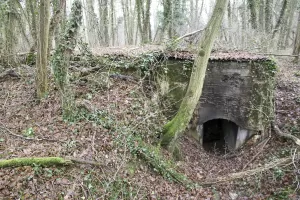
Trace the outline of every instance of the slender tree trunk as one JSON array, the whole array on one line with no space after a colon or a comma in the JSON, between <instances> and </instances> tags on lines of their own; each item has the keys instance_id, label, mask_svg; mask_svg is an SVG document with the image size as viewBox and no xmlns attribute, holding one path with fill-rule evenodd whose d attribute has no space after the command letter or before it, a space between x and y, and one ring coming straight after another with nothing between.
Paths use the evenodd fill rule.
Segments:
<instances>
[{"instance_id":1,"label":"slender tree trunk","mask_svg":"<svg viewBox=\"0 0 300 200\"><path fill-rule=\"evenodd\" d=\"M167 30L170 23L171 17L172 17L171 14L171 0L163 0L163 17L161 29L159 38L159 42L160 40L161 42L165 34L166 30Z\"/></svg>"},{"instance_id":2,"label":"slender tree trunk","mask_svg":"<svg viewBox=\"0 0 300 200\"><path fill-rule=\"evenodd\" d=\"M273 0L266 0L265 9L265 31L266 33L270 33L272 29L272 12L273 4Z\"/></svg>"},{"instance_id":3,"label":"slender tree trunk","mask_svg":"<svg viewBox=\"0 0 300 200\"><path fill-rule=\"evenodd\" d=\"M296 0L290 0L288 4L286 9L286 13L283 18L282 20L282 24L280 28L278 44L278 48L284 49L285 47L285 39L288 32L289 27L288 21L289 23L289 18L293 18L290 20L293 20L294 15L293 10L294 8L292 7L296 7L295 3L298 3L294 1Z\"/></svg>"},{"instance_id":4,"label":"slender tree trunk","mask_svg":"<svg viewBox=\"0 0 300 200\"><path fill-rule=\"evenodd\" d=\"M30 49L30 52L34 52L36 51L37 41L37 13L37 1L33 0L26 0L26 6L29 8L27 8L30 18L30 30L33 41L33 44Z\"/></svg>"},{"instance_id":5,"label":"slender tree trunk","mask_svg":"<svg viewBox=\"0 0 300 200\"><path fill-rule=\"evenodd\" d=\"M49 34L49 38L48 45L49 47L48 54L50 54L50 52L52 49L52 45L54 33L55 31L61 23L62 19L62 17L64 14L64 9L66 5L66 0L59 0L55 2L57 3L56 4L53 9L54 11L54 13L50 21Z\"/></svg>"},{"instance_id":6,"label":"slender tree trunk","mask_svg":"<svg viewBox=\"0 0 300 200\"><path fill-rule=\"evenodd\" d=\"M98 0L99 7L100 21L100 28L99 26L100 34L100 44L104 46L109 46L109 23L108 19L109 17L108 8L109 10L108 4L108 0Z\"/></svg>"},{"instance_id":7,"label":"slender tree trunk","mask_svg":"<svg viewBox=\"0 0 300 200\"><path fill-rule=\"evenodd\" d=\"M29 21L28 18L27 14L23 8L20 2L18 1L20 0L14 0L15 6L16 4L16 9L20 11L20 14L17 14L16 16L19 29L26 43L26 46L30 46L30 42L28 37L26 33L26 23L23 23L26 21L27 22Z\"/></svg>"},{"instance_id":8,"label":"slender tree trunk","mask_svg":"<svg viewBox=\"0 0 300 200\"><path fill-rule=\"evenodd\" d=\"M111 0L110 3L110 19L111 31L112 45L116 44L115 43L115 15L114 11L115 13L114 4L114 0Z\"/></svg>"},{"instance_id":9,"label":"slender tree trunk","mask_svg":"<svg viewBox=\"0 0 300 200\"><path fill-rule=\"evenodd\" d=\"M279 29L283 22L285 17L288 5L288 0L283 0L282 6L279 18L278 19L274 29L273 32L272 38L275 38L276 34L279 30Z\"/></svg>"},{"instance_id":10,"label":"slender tree trunk","mask_svg":"<svg viewBox=\"0 0 300 200\"><path fill-rule=\"evenodd\" d=\"M262 33L265 29L265 23L264 25L265 20L264 22L265 16L265 0L260 0L259 3L259 29Z\"/></svg>"},{"instance_id":11,"label":"slender tree trunk","mask_svg":"<svg viewBox=\"0 0 300 200\"><path fill-rule=\"evenodd\" d=\"M227 13L228 25L228 29L229 29L227 33L228 33L229 41L230 42L232 42L232 31L231 33L232 29L232 9L231 2L229 1L227 9Z\"/></svg>"},{"instance_id":12,"label":"slender tree trunk","mask_svg":"<svg viewBox=\"0 0 300 200\"><path fill-rule=\"evenodd\" d=\"M91 47L97 46L96 45L96 41L97 43L96 37L97 39L96 34L97 36L96 32L97 24L96 26L97 19L94 8L94 0L86 0L87 9L85 10L86 12L87 25L88 37L88 42Z\"/></svg>"},{"instance_id":13,"label":"slender tree trunk","mask_svg":"<svg viewBox=\"0 0 300 200\"><path fill-rule=\"evenodd\" d=\"M4 18L3 22L4 26L4 53L5 54L4 59L5 64L9 66L13 66L14 67L16 63L16 49L18 42L17 30L18 16L15 3L14 1L8 1L7 5L8 7L4 12Z\"/></svg>"},{"instance_id":14,"label":"slender tree trunk","mask_svg":"<svg viewBox=\"0 0 300 200\"><path fill-rule=\"evenodd\" d=\"M151 29L150 16L151 0L147 0L146 3L145 12L144 17L145 15L145 21L144 19L145 25L144 29L145 41L146 43L151 41Z\"/></svg>"},{"instance_id":15,"label":"slender tree trunk","mask_svg":"<svg viewBox=\"0 0 300 200\"><path fill-rule=\"evenodd\" d=\"M142 43L146 43L150 41L150 34L151 30L149 30L151 26L150 23L150 10L151 0L146 0L146 4L144 4L142 0L136 0L137 19L138 21L138 28L140 35L141 41Z\"/></svg>"},{"instance_id":16,"label":"slender tree trunk","mask_svg":"<svg viewBox=\"0 0 300 200\"><path fill-rule=\"evenodd\" d=\"M190 0L190 10L189 8L190 12L190 17L189 28L189 32L192 32L193 28L194 18L194 8L195 10L194 4L194 0Z\"/></svg>"},{"instance_id":17,"label":"slender tree trunk","mask_svg":"<svg viewBox=\"0 0 300 200\"><path fill-rule=\"evenodd\" d=\"M299 11L298 22L297 27L297 31L295 39L294 47L293 52L294 55L299 55L295 58L295 62L299 62L300 46L300 13Z\"/></svg>"},{"instance_id":18,"label":"slender tree trunk","mask_svg":"<svg viewBox=\"0 0 300 200\"><path fill-rule=\"evenodd\" d=\"M228 5L228 0L217 0L213 13L203 33L203 37L199 44L198 53L194 63L188 87L185 96L175 117L169 122L164 126L164 129L161 144L163 146L168 146L172 151L175 148L174 143L175 141L182 132L184 132L190 121L192 117L194 111L199 101L201 95L205 77L205 73L207 68L208 60L210 56L213 45L219 31L225 11Z\"/></svg>"},{"instance_id":19,"label":"slender tree trunk","mask_svg":"<svg viewBox=\"0 0 300 200\"><path fill-rule=\"evenodd\" d=\"M246 4L246 0L243 0L243 6L242 6L243 8L241 9L242 27L241 36L242 38L241 39L243 48L245 48L247 45L245 34L247 31L247 23L246 25L247 19L247 13Z\"/></svg>"},{"instance_id":20,"label":"slender tree trunk","mask_svg":"<svg viewBox=\"0 0 300 200\"><path fill-rule=\"evenodd\" d=\"M253 29L257 29L257 9L256 0L248 0L248 6L250 11L251 19L251 25Z\"/></svg>"},{"instance_id":21,"label":"slender tree trunk","mask_svg":"<svg viewBox=\"0 0 300 200\"><path fill-rule=\"evenodd\" d=\"M292 27L293 22L294 20L294 16L297 6L297 0L291 0L290 7L290 11L288 13L289 17L288 15L288 20L286 29L285 38L285 47L289 46L289 43L290 39L289 39Z\"/></svg>"},{"instance_id":22,"label":"slender tree trunk","mask_svg":"<svg viewBox=\"0 0 300 200\"><path fill-rule=\"evenodd\" d=\"M135 14L133 10L132 12L132 5L131 0L122 0L122 5L124 21L124 28L126 39L126 43L130 45L134 44L134 20Z\"/></svg>"},{"instance_id":23,"label":"slender tree trunk","mask_svg":"<svg viewBox=\"0 0 300 200\"><path fill-rule=\"evenodd\" d=\"M39 24L38 45L38 49L36 63L36 69L37 71L36 76L36 80L37 96L39 99L44 98L48 91L48 75L47 71L48 57L48 45L49 37L48 39L49 30L50 4L50 0L45 0L40 2L39 17Z\"/></svg>"}]
</instances>

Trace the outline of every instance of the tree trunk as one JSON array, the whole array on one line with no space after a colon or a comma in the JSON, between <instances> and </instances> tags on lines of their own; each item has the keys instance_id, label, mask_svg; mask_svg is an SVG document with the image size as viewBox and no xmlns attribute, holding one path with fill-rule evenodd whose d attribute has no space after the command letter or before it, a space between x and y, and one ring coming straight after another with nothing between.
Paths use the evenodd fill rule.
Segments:
<instances>
[{"instance_id":1,"label":"tree trunk","mask_svg":"<svg viewBox=\"0 0 300 200\"><path fill-rule=\"evenodd\" d=\"M256 0L248 0L248 5L250 12L251 18L250 22L251 20L251 25L253 29L257 29L257 9Z\"/></svg>"},{"instance_id":2,"label":"tree trunk","mask_svg":"<svg viewBox=\"0 0 300 200\"><path fill-rule=\"evenodd\" d=\"M50 0L40 1L39 22L38 46L38 49L36 63L36 71L37 69L36 78L36 82L37 96L39 99L44 98L48 91L48 75L47 71L48 57L48 45L49 37L48 39L49 29L50 5Z\"/></svg>"},{"instance_id":3,"label":"tree trunk","mask_svg":"<svg viewBox=\"0 0 300 200\"><path fill-rule=\"evenodd\" d=\"M285 37L285 44L286 48L288 45L289 47L290 35L292 29L292 25L294 20L294 16L297 6L297 0L292 0L291 3L288 19L286 32Z\"/></svg>"},{"instance_id":4,"label":"tree trunk","mask_svg":"<svg viewBox=\"0 0 300 200\"><path fill-rule=\"evenodd\" d=\"M263 32L265 28L264 24L265 20L264 22L265 16L264 16L265 14L265 8L264 10L265 6L265 0L260 0L259 3L259 28L260 32Z\"/></svg>"},{"instance_id":5,"label":"tree trunk","mask_svg":"<svg viewBox=\"0 0 300 200\"><path fill-rule=\"evenodd\" d=\"M288 29L289 31L292 22L293 22L295 8L297 7L297 2L294 0L290 0L290 2L288 4L286 13L283 18L282 26L280 28L279 38L278 43L278 47L284 49L286 44L286 38L289 33Z\"/></svg>"},{"instance_id":6,"label":"tree trunk","mask_svg":"<svg viewBox=\"0 0 300 200\"><path fill-rule=\"evenodd\" d=\"M281 7L280 15L275 26L273 33L272 38L275 38L276 34L279 30L279 29L283 22L286 14L288 4L288 0L283 0L282 9Z\"/></svg>"},{"instance_id":7,"label":"tree trunk","mask_svg":"<svg viewBox=\"0 0 300 200\"><path fill-rule=\"evenodd\" d=\"M185 96L175 117L164 126L162 139L161 141L161 145L170 147L170 150L174 150L173 142L175 142L179 135L185 130L189 123L192 117L194 111L202 93L203 84L204 84L205 73L207 68L208 60L210 56L213 45L219 31L220 26L226 9L228 4L228 0L217 0L213 13L203 33L203 37L199 43L198 54L195 60L190 79L189 85L186 92Z\"/></svg>"},{"instance_id":8,"label":"tree trunk","mask_svg":"<svg viewBox=\"0 0 300 200\"><path fill-rule=\"evenodd\" d=\"M266 33L270 33L272 29L272 12L273 4L273 0L266 0L265 9L265 31Z\"/></svg>"},{"instance_id":9,"label":"tree trunk","mask_svg":"<svg viewBox=\"0 0 300 200\"><path fill-rule=\"evenodd\" d=\"M63 117L67 119L72 119L73 115L76 110L73 92L69 84L68 70L70 66L70 61L71 57L76 45L77 41L77 36L81 25L82 17L82 4L80 0L74 0L71 11L70 18L67 23L65 28L64 35L62 36L60 44L56 48L51 61L51 65L53 69L56 82L61 94L62 100Z\"/></svg>"},{"instance_id":10,"label":"tree trunk","mask_svg":"<svg viewBox=\"0 0 300 200\"><path fill-rule=\"evenodd\" d=\"M161 28L159 39L159 41L162 41L163 37L164 39L165 32L167 29L170 23L171 15L171 0L163 0L163 15L162 24L160 30Z\"/></svg>"},{"instance_id":11,"label":"tree trunk","mask_svg":"<svg viewBox=\"0 0 300 200\"><path fill-rule=\"evenodd\" d=\"M146 2L145 6L142 0L136 0L137 19L138 21L138 28L140 35L141 41L142 43L146 43L150 41L150 34L151 30L149 30L151 25L150 24L150 10L151 0L146 0Z\"/></svg>"},{"instance_id":12,"label":"tree trunk","mask_svg":"<svg viewBox=\"0 0 300 200\"><path fill-rule=\"evenodd\" d=\"M98 0L99 7L100 19L100 33L102 33L100 39L100 44L104 46L109 46L109 33L108 12L108 0Z\"/></svg>"},{"instance_id":13,"label":"tree trunk","mask_svg":"<svg viewBox=\"0 0 300 200\"><path fill-rule=\"evenodd\" d=\"M295 58L295 62L299 62L300 46L300 13L299 11L298 21L297 30L294 46L293 53L295 55L299 55Z\"/></svg>"},{"instance_id":14,"label":"tree trunk","mask_svg":"<svg viewBox=\"0 0 300 200\"><path fill-rule=\"evenodd\" d=\"M115 15L114 11L115 13L114 4L114 0L111 0L110 5L110 19L111 31L112 45L116 44L115 43Z\"/></svg>"},{"instance_id":15,"label":"tree trunk","mask_svg":"<svg viewBox=\"0 0 300 200\"><path fill-rule=\"evenodd\" d=\"M15 3L14 1L8 1L7 6L8 6L6 10L4 12L4 60L5 64L11 66L15 66L16 62L16 48L18 43L17 30L17 22L18 16L16 8Z\"/></svg>"},{"instance_id":16,"label":"tree trunk","mask_svg":"<svg viewBox=\"0 0 300 200\"><path fill-rule=\"evenodd\" d=\"M96 23L96 18L97 18L95 13L94 6L94 0L86 0L86 5L87 9L85 9L86 16L87 32L88 38L88 42L90 46L91 47L92 47L96 46L96 34L97 36L96 31L97 26Z\"/></svg>"},{"instance_id":17,"label":"tree trunk","mask_svg":"<svg viewBox=\"0 0 300 200\"><path fill-rule=\"evenodd\" d=\"M126 39L126 43L130 45L134 44L134 26L135 10L136 9L132 10L132 5L131 0L122 0L122 7L123 11L124 25L125 26L124 28Z\"/></svg>"},{"instance_id":18,"label":"tree trunk","mask_svg":"<svg viewBox=\"0 0 300 200\"><path fill-rule=\"evenodd\" d=\"M49 48L48 55L52 49L52 42L55 30L57 29L59 24L61 23L62 17L64 13L64 9L66 5L66 0L60 0L55 3L58 4L53 7L56 7L52 9L54 9L54 13L50 21L49 34L49 40L48 42Z\"/></svg>"},{"instance_id":19,"label":"tree trunk","mask_svg":"<svg viewBox=\"0 0 300 200\"><path fill-rule=\"evenodd\" d=\"M33 40L33 44L30 48L30 52L34 52L36 51L37 43L37 13L37 1L31 0L26 0L26 7L30 21L29 26L30 24L30 32Z\"/></svg>"}]
</instances>

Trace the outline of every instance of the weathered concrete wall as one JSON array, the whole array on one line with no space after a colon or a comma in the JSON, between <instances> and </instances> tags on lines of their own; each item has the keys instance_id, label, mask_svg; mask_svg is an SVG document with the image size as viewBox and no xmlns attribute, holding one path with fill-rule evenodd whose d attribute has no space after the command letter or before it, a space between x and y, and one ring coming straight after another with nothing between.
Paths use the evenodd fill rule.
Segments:
<instances>
[{"instance_id":1,"label":"weathered concrete wall","mask_svg":"<svg viewBox=\"0 0 300 200\"><path fill-rule=\"evenodd\" d=\"M273 62L269 61L256 62L248 61L239 62L237 61L210 61L208 67L202 94L193 118L190 129L193 136L201 141L203 128L202 125L209 120L218 119L225 119L235 123L239 127L237 133L231 133L227 126L227 142L232 149L239 148L249 138L254 134L260 134L265 137L271 121L273 118L273 106L274 76L276 69ZM162 92L173 107L174 112L178 109L181 101L185 93L191 71L192 61L174 60L170 60L166 62L165 68L168 68L166 76L160 76L158 80ZM170 116L175 113L169 112Z\"/></svg>"},{"instance_id":2,"label":"weathered concrete wall","mask_svg":"<svg viewBox=\"0 0 300 200\"><path fill-rule=\"evenodd\" d=\"M198 124L202 124L208 120L220 118L229 120L234 122L238 125L244 128L251 129L254 127L249 127L248 120L246 117L248 113L249 103L251 99L252 79L250 75L251 67L247 63L221 62L210 62L207 72L203 89L202 97L200 99L200 104L198 116Z\"/></svg>"}]
</instances>

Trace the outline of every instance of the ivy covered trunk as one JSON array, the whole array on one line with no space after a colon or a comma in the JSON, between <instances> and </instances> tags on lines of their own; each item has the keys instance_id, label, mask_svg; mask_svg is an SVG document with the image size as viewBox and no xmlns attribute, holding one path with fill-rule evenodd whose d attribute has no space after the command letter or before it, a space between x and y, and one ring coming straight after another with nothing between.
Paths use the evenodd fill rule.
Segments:
<instances>
[{"instance_id":1,"label":"ivy covered trunk","mask_svg":"<svg viewBox=\"0 0 300 200\"><path fill-rule=\"evenodd\" d=\"M61 93L62 99L63 116L67 118L71 117L74 112L75 108L74 96L71 88L69 83L68 70L70 63L70 58L74 49L76 45L76 39L82 19L82 5L80 0L74 0L72 7L70 20L68 22L63 35L61 41L59 45L56 49L54 53L53 58L51 63L53 68L55 79Z\"/></svg>"},{"instance_id":2,"label":"ivy covered trunk","mask_svg":"<svg viewBox=\"0 0 300 200\"><path fill-rule=\"evenodd\" d=\"M213 13L211 17L203 34L203 37L199 44L198 54L195 60L192 71L188 88L184 98L177 113L175 117L164 126L162 139L161 144L163 146L168 146L172 152L175 147L173 143L181 133L185 130L189 123L191 119L198 102L201 95L204 82L205 74L212 47L219 30L224 14L228 4L228 0L217 0Z\"/></svg>"}]
</instances>

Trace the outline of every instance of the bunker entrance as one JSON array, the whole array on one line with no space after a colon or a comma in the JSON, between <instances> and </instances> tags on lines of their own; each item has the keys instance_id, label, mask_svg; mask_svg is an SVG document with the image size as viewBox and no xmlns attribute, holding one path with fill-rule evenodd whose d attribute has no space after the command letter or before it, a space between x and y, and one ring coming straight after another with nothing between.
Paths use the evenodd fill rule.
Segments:
<instances>
[{"instance_id":1,"label":"bunker entrance","mask_svg":"<svg viewBox=\"0 0 300 200\"><path fill-rule=\"evenodd\" d=\"M234 122L224 119L215 119L208 121L203 124L203 141L202 139L203 148L207 151L213 153L219 154L223 154L229 151L235 149L237 136L238 132L238 124L237 126Z\"/></svg>"}]
</instances>

